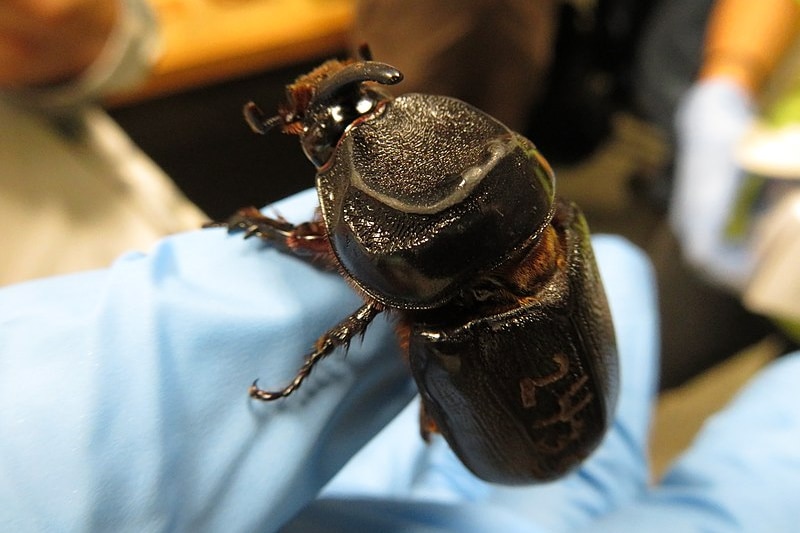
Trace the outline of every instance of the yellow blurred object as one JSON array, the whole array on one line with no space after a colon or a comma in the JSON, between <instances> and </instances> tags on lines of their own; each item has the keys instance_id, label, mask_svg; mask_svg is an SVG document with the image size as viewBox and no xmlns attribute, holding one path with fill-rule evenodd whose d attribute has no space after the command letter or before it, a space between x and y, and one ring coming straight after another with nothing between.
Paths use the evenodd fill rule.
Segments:
<instances>
[{"instance_id":1,"label":"yellow blurred object","mask_svg":"<svg viewBox=\"0 0 800 533\"><path fill-rule=\"evenodd\" d=\"M734 80L743 88L752 94L759 93L766 79L773 71L796 36L800 25L800 7L795 0L762 0L756 3L749 0L719 0L715 5L707 30L704 62L700 72L700 78L726 77Z\"/></svg>"},{"instance_id":2,"label":"yellow blurred object","mask_svg":"<svg viewBox=\"0 0 800 533\"><path fill-rule=\"evenodd\" d=\"M151 0L160 20L163 45L163 53L148 81L135 91L115 97L111 103L127 103L151 97L183 90L337 53L346 48L353 19L354 0Z\"/></svg>"}]
</instances>

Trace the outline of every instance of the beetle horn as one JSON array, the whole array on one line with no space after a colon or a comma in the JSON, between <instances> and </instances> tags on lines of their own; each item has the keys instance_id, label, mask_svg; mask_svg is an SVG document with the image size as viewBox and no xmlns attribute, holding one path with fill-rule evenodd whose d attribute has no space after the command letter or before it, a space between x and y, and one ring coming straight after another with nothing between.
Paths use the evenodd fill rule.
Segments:
<instances>
[{"instance_id":1,"label":"beetle horn","mask_svg":"<svg viewBox=\"0 0 800 533\"><path fill-rule=\"evenodd\" d=\"M251 101L246 104L243 109L243 114L247 123L255 133L264 134L281 123L282 119L280 115L267 118L263 111L259 107L258 105Z\"/></svg>"},{"instance_id":2,"label":"beetle horn","mask_svg":"<svg viewBox=\"0 0 800 533\"><path fill-rule=\"evenodd\" d=\"M349 64L319 84L314 98L314 102L323 102L331 98L338 92L349 85L371 81L386 85L393 85L400 82L403 78L402 73L396 68L384 63L373 61L361 61Z\"/></svg>"}]
</instances>

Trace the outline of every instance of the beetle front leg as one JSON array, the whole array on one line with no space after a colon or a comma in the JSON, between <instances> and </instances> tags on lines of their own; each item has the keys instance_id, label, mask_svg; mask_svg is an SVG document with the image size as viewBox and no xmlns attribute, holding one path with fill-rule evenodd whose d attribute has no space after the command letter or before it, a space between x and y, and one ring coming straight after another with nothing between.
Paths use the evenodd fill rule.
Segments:
<instances>
[{"instance_id":1,"label":"beetle front leg","mask_svg":"<svg viewBox=\"0 0 800 533\"><path fill-rule=\"evenodd\" d=\"M288 396L298 388L310 373L318 361L340 347L347 348L354 337L365 333L367 327L378 314L383 311L383 307L375 301L368 302L318 339L315 344L315 349L308 357L290 384L281 390L277 391L268 391L261 389L257 386L257 380L250 386L249 393L252 398L264 401L271 401Z\"/></svg>"},{"instance_id":2,"label":"beetle front leg","mask_svg":"<svg viewBox=\"0 0 800 533\"><path fill-rule=\"evenodd\" d=\"M314 264L330 270L335 270L338 264L335 259L327 237L325 225L320 218L296 225L280 217L276 218L267 217L254 207L247 207L239 210L224 222L215 222L209 223L204 227L226 227L230 233L242 231L245 239L255 236L265 241L278 246L283 249Z\"/></svg>"}]
</instances>

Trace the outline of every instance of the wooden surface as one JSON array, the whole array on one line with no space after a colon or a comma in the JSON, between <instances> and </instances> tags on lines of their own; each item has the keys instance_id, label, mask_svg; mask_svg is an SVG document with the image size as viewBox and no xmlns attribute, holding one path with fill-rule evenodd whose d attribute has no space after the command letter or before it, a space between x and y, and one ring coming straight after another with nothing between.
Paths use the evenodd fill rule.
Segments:
<instances>
[{"instance_id":1,"label":"wooden surface","mask_svg":"<svg viewBox=\"0 0 800 533\"><path fill-rule=\"evenodd\" d=\"M127 103L209 84L339 52L347 46L353 15L353 0L151 0L159 16L163 39L163 54L148 81L135 91L115 98L113 103Z\"/></svg>"}]
</instances>

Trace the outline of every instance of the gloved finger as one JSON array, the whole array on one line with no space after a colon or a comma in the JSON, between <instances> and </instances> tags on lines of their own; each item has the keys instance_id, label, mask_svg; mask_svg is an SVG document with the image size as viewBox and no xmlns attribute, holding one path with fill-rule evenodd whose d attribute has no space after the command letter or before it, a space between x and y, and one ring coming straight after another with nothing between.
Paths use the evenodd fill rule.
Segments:
<instances>
[{"instance_id":1,"label":"gloved finger","mask_svg":"<svg viewBox=\"0 0 800 533\"><path fill-rule=\"evenodd\" d=\"M325 490L322 499L304 510L288 530L299 530L316 520L324 524L326 511L336 507L336 519L355 529L377 519L371 510L351 504L353 498L374 498L384 504L386 500L401 500L408 505L396 504L387 519L401 519L404 527L413 523L421 502L448 504L435 510L442 529L462 523L462 516L469 516L476 530L495 531L488 517L500 511L515 517L522 528L538 527L560 529L582 524L637 497L649 481L646 451L651 409L656 377L658 336L654 281L649 263L643 254L621 238L600 235L592 240L614 319L620 356L622 386L616 419L609 434L594 455L576 472L557 482L525 488L503 488L483 482L466 470L440 437L427 447L418 437L417 404L410 406L347 465ZM480 512L472 513L469 509L495 509L482 520ZM453 515L449 526L446 516L449 512ZM425 507L424 513L435 512Z\"/></svg>"},{"instance_id":2,"label":"gloved finger","mask_svg":"<svg viewBox=\"0 0 800 533\"><path fill-rule=\"evenodd\" d=\"M708 80L695 85L683 99L677 115L678 149L676 160L675 181L669 216L670 223L681 243L685 256L690 263L716 281L734 289L740 288L751 267L746 251L740 243L727 239L726 228L744 175L734 159L736 146L752 123L754 115L751 102L746 92L734 83L726 80Z\"/></svg>"},{"instance_id":3,"label":"gloved finger","mask_svg":"<svg viewBox=\"0 0 800 533\"><path fill-rule=\"evenodd\" d=\"M148 255L132 254L118 261L111 269L15 286L0 291L0 521L17 531L32 529L142 531L163 529L193 531L268 531L276 528L316 494L329 477L407 403L413 392L391 325L380 316L369 329L362 343L354 341L346 357L339 351L321 362L296 394L276 404L255 403L246 395L249 384L258 377L263 388L280 388L293 377L318 336L360 306L360 300L338 276L322 272L259 242L213 229L182 234L164 240ZM278 205L284 216L311 217L317 200L313 190Z\"/></svg>"},{"instance_id":4,"label":"gloved finger","mask_svg":"<svg viewBox=\"0 0 800 533\"><path fill-rule=\"evenodd\" d=\"M659 484L637 502L591 527L592 532L629 530L655 532L690 531L754 531L795 532L800 521L796 489L800 484L800 404L797 400L797 384L800 379L800 351L774 362L747 386L730 405L707 422L691 447L674 465Z\"/></svg>"}]
</instances>

